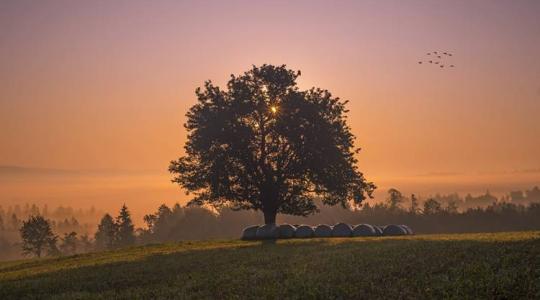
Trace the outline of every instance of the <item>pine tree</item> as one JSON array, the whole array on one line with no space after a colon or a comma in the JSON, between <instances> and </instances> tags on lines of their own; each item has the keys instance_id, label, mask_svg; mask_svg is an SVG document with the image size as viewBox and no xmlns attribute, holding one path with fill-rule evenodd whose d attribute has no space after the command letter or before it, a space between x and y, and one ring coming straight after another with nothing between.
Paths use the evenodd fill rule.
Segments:
<instances>
[{"instance_id":1,"label":"pine tree","mask_svg":"<svg viewBox=\"0 0 540 300\"><path fill-rule=\"evenodd\" d=\"M118 217L117 218L116 223L118 227L117 237L118 245L121 246L129 246L134 244L135 242L134 226L129 212L127 206L124 204L121 209Z\"/></svg>"},{"instance_id":2,"label":"pine tree","mask_svg":"<svg viewBox=\"0 0 540 300\"><path fill-rule=\"evenodd\" d=\"M109 214L105 214L101 220L98 226L98 230L95 235L96 247L101 250L109 249L113 249L117 245L116 240L118 229L116 224L113 219Z\"/></svg>"}]
</instances>

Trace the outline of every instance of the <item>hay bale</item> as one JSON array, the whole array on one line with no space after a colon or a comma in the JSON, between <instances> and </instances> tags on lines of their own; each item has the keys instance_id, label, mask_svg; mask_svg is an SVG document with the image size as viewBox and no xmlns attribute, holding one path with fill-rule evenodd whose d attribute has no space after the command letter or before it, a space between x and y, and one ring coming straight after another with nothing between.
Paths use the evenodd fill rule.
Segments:
<instances>
[{"instance_id":1,"label":"hay bale","mask_svg":"<svg viewBox=\"0 0 540 300\"><path fill-rule=\"evenodd\" d=\"M354 227L352 234L352 236L376 236L377 234L376 230L375 229L372 225L368 224L359 224Z\"/></svg>"},{"instance_id":2,"label":"hay bale","mask_svg":"<svg viewBox=\"0 0 540 300\"><path fill-rule=\"evenodd\" d=\"M278 230L275 224L266 224L259 227L256 232L256 238L261 240L266 239L277 239L278 237Z\"/></svg>"},{"instance_id":3,"label":"hay bale","mask_svg":"<svg viewBox=\"0 0 540 300\"><path fill-rule=\"evenodd\" d=\"M406 230L402 227L401 226L392 224L393 225L389 225L384 228L383 233L384 236L393 236L406 235L408 234Z\"/></svg>"},{"instance_id":4,"label":"hay bale","mask_svg":"<svg viewBox=\"0 0 540 300\"><path fill-rule=\"evenodd\" d=\"M296 228L295 235L296 238L309 238L313 236L314 232L313 228L307 225L301 225Z\"/></svg>"},{"instance_id":5,"label":"hay bale","mask_svg":"<svg viewBox=\"0 0 540 300\"><path fill-rule=\"evenodd\" d=\"M293 225L287 224L283 224L278 227L278 237L281 238L293 238L295 233L296 229Z\"/></svg>"},{"instance_id":6,"label":"hay bale","mask_svg":"<svg viewBox=\"0 0 540 300\"><path fill-rule=\"evenodd\" d=\"M343 223L339 223L332 227L332 236L335 237L350 237L352 234L352 229L350 225Z\"/></svg>"},{"instance_id":7,"label":"hay bale","mask_svg":"<svg viewBox=\"0 0 540 300\"><path fill-rule=\"evenodd\" d=\"M412 230L409 226L405 225L399 225L404 229L405 229L408 235L412 235L414 234Z\"/></svg>"},{"instance_id":8,"label":"hay bale","mask_svg":"<svg viewBox=\"0 0 540 300\"><path fill-rule=\"evenodd\" d=\"M380 226L373 225L374 231L375 229L376 236L382 236L383 234L384 227Z\"/></svg>"},{"instance_id":9,"label":"hay bale","mask_svg":"<svg viewBox=\"0 0 540 300\"><path fill-rule=\"evenodd\" d=\"M260 227L257 225L254 226L246 227L243 231L241 239L244 240L255 240L256 238L257 229Z\"/></svg>"},{"instance_id":10,"label":"hay bale","mask_svg":"<svg viewBox=\"0 0 540 300\"><path fill-rule=\"evenodd\" d=\"M332 235L332 227L328 225L324 224L317 225L314 231L314 236L317 237L331 237Z\"/></svg>"}]
</instances>

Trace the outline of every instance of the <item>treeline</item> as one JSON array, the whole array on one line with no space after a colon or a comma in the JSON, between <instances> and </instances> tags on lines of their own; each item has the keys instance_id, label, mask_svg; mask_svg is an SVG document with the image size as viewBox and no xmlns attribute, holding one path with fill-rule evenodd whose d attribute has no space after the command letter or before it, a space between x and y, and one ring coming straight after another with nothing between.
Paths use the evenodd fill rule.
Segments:
<instances>
[{"instance_id":1,"label":"treeline","mask_svg":"<svg viewBox=\"0 0 540 300\"><path fill-rule=\"evenodd\" d=\"M536 186L528 190L516 190L504 195L499 199L493 195L488 191L484 194L474 196L470 194L465 195L465 197L461 197L458 193L453 193L445 195L437 194L427 197L427 199L433 199L444 205L455 205L460 211L464 211L470 208L486 207L494 203L499 202L509 203L526 206L531 203L540 202L540 188Z\"/></svg>"},{"instance_id":2,"label":"treeline","mask_svg":"<svg viewBox=\"0 0 540 300\"><path fill-rule=\"evenodd\" d=\"M40 207L34 204L27 204L21 205L16 205L4 207L0 206L0 260L21 258L21 241L20 230L25 220L33 216L41 216L46 219L53 232L59 234L59 245L65 235L75 232L81 240L82 245L86 243L85 238L91 241L90 236L94 235L96 222L103 213L93 207L86 209L77 209L67 206L60 206L50 209L46 204ZM82 249L88 247L83 245L84 246L78 247ZM68 237L67 240L74 239Z\"/></svg>"},{"instance_id":3,"label":"treeline","mask_svg":"<svg viewBox=\"0 0 540 300\"><path fill-rule=\"evenodd\" d=\"M22 241L18 244L8 244L0 238L0 253L7 250L32 255L67 255L86 252L113 249L134 245L192 240L238 238L245 227L256 224L261 224L263 219L261 213L252 211L234 211L228 208L223 208L216 210L203 207L185 207L178 204L171 207L162 204L154 213L144 216L144 227L135 228L128 209L124 204L116 217L106 214L101 218L93 237L73 231L57 235L57 224L41 215L31 216L25 220L17 231ZM459 196L455 194L432 197L422 200L413 195L407 197L395 189L390 189L385 202L372 204L368 202L361 207L350 208L322 206L319 202L320 212L307 217L278 215L278 223L318 225L323 224L332 225L341 222L352 224L366 223L375 225L398 224L407 224L416 233L450 233L540 230L540 202L532 202L526 205L513 203L511 198L505 197L498 199L488 193L475 197L475 199L489 199L493 200L484 207L480 206L464 209L459 207ZM30 236L24 232L42 232L42 237ZM40 241L37 246L33 245L27 241Z\"/></svg>"}]
</instances>

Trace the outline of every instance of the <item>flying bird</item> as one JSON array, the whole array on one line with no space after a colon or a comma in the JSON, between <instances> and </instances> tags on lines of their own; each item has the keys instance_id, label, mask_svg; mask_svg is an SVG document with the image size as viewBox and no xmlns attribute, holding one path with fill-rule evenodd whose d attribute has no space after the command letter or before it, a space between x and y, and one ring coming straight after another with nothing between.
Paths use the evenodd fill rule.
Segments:
<instances>
[{"instance_id":1,"label":"flying bird","mask_svg":"<svg viewBox=\"0 0 540 300\"><path fill-rule=\"evenodd\" d=\"M437 56L430 60L429 60L425 57L422 59L418 61L418 64L428 63L437 65L441 68L447 68L451 67L452 68L456 66L452 64L451 63L451 59L450 57L454 55L450 52L434 51L433 52L429 52L425 54L431 56L429 57L430 59L432 55ZM422 60L425 59L427 60Z\"/></svg>"}]
</instances>

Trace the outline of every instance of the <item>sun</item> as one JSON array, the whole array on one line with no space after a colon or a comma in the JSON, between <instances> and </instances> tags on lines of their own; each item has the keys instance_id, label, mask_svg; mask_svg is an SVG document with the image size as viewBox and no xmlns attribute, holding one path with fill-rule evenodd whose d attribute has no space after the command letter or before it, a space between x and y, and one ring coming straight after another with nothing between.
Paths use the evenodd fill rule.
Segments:
<instances>
[{"instance_id":1,"label":"sun","mask_svg":"<svg viewBox=\"0 0 540 300\"><path fill-rule=\"evenodd\" d=\"M277 114L278 108L275 106L271 106L270 108L271 112L275 114L276 112Z\"/></svg>"}]
</instances>

